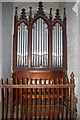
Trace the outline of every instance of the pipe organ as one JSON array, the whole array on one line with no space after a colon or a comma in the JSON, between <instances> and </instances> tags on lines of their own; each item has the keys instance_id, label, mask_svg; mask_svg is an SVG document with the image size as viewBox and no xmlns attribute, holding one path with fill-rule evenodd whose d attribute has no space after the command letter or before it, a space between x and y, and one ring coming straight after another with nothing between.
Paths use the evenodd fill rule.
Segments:
<instances>
[{"instance_id":1,"label":"pipe organ","mask_svg":"<svg viewBox=\"0 0 80 120\"><path fill-rule=\"evenodd\" d=\"M15 103L16 107L13 107L17 109L16 114L17 118L19 117L18 113L20 107L20 112L21 118L30 119L37 118L46 118L50 119L50 118L54 119L54 118L58 119L58 118L62 119L66 118L66 120L67 120L69 116L72 118L74 113L74 76L73 72L71 76L70 83L67 77L67 47L66 26L66 12L64 7L63 19L61 19L59 9L56 10L55 16L53 19L52 8L50 8L50 13L48 14L47 15L44 11L42 2L39 2L38 9L36 13L34 15L33 12L32 7L29 8L29 16L25 13L27 13L25 9L23 8L19 17L18 14L18 8L15 8L14 24L13 47L13 69L14 75L10 80L10 88L11 92L10 96L12 96L10 100L11 101ZM14 104L10 104L11 106L11 114L12 112L13 106ZM14 92L13 96L12 95Z\"/></svg>"},{"instance_id":2,"label":"pipe organ","mask_svg":"<svg viewBox=\"0 0 80 120\"><path fill-rule=\"evenodd\" d=\"M53 18L52 12L52 8L50 8L50 14L47 15L45 11L44 13L43 7L43 3L41 2L39 2L39 4L37 12L34 14L32 14L32 7L30 7L29 13L29 17L27 14L26 16L26 11L23 7L20 17L18 15L18 8L15 9L14 24L14 31L13 50L13 67L14 73L19 75L23 73L24 74L25 74L29 77L32 70L33 72L33 73L37 71L43 71L47 72L46 71L50 73L49 78L51 78L51 74L55 74L54 71L63 72L58 74L60 74L60 75L65 71L67 70L67 48L66 29L66 13L64 8L64 16L62 20L60 17L59 9L57 9L55 14L55 18ZM42 74L44 72L40 73ZM39 77L38 76L34 76L37 77ZM36 75L36 73L34 74ZM20 72L22 73L19 73ZM37 73L38 75L38 72Z\"/></svg>"},{"instance_id":3,"label":"pipe organ","mask_svg":"<svg viewBox=\"0 0 80 120\"><path fill-rule=\"evenodd\" d=\"M34 15L33 12L34 13L31 6L29 9L29 14L27 14L27 12L24 8L21 10L21 14L19 17L18 13L18 9L17 7L15 8L14 25L13 46L13 71L14 75L12 74L11 73L9 85L8 82L8 78L7 80L7 84L3 84L3 79L1 84L2 90L2 117L4 120L4 117L8 118L8 113L10 111L10 115L9 113L11 119L15 118L16 119L31 119L29 120L36 119L57 119L61 120L62 119L69 120L74 119L74 85L74 76L73 72L70 76L71 76L70 81L67 77L67 47L66 26L66 12L64 7L63 19L61 19L59 9L56 9L55 17L53 17L52 7L51 9L50 7L50 13L45 13L43 7L43 3L39 2L37 13L36 11ZM11 110L8 111L8 107L9 105ZM10 105L8 104L8 101L10 101ZM5 91L6 89L6 95L5 93L4 95ZM10 96L8 95L9 93L10 91ZM3 109L6 108L5 110Z\"/></svg>"}]
</instances>

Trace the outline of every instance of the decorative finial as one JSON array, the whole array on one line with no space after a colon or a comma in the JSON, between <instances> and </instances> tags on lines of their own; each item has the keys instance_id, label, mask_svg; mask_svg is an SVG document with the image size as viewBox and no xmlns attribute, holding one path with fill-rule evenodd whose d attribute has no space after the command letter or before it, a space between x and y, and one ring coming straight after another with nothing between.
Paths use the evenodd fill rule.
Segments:
<instances>
[{"instance_id":1,"label":"decorative finial","mask_svg":"<svg viewBox=\"0 0 80 120\"><path fill-rule=\"evenodd\" d=\"M39 6L38 10L41 11L43 11L43 3L41 2L39 2Z\"/></svg>"},{"instance_id":2,"label":"decorative finial","mask_svg":"<svg viewBox=\"0 0 80 120\"><path fill-rule=\"evenodd\" d=\"M65 69L64 74L64 84L68 84L69 82L67 74L67 71Z\"/></svg>"},{"instance_id":3,"label":"decorative finial","mask_svg":"<svg viewBox=\"0 0 80 120\"><path fill-rule=\"evenodd\" d=\"M72 72L70 76L72 78L74 78L74 73Z\"/></svg>"},{"instance_id":4,"label":"decorative finial","mask_svg":"<svg viewBox=\"0 0 80 120\"><path fill-rule=\"evenodd\" d=\"M21 14L21 18L26 19L26 11L23 7Z\"/></svg>"},{"instance_id":5,"label":"decorative finial","mask_svg":"<svg viewBox=\"0 0 80 120\"><path fill-rule=\"evenodd\" d=\"M40 0L38 7L38 11L36 12L40 13L44 13L43 10L43 4Z\"/></svg>"},{"instance_id":6,"label":"decorative finial","mask_svg":"<svg viewBox=\"0 0 80 120\"><path fill-rule=\"evenodd\" d=\"M35 17L40 14L46 17L47 18L44 12L43 7L43 2L40 1L38 6L38 10L34 17Z\"/></svg>"},{"instance_id":7,"label":"decorative finial","mask_svg":"<svg viewBox=\"0 0 80 120\"><path fill-rule=\"evenodd\" d=\"M29 16L32 17L32 7L29 7L30 11L29 12Z\"/></svg>"},{"instance_id":8,"label":"decorative finial","mask_svg":"<svg viewBox=\"0 0 80 120\"><path fill-rule=\"evenodd\" d=\"M11 72L10 77L11 78L13 78L13 72Z\"/></svg>"},{"instance_id":9,"label":"decorative finial","mask_svg":"<svg viewBox=\"0 0 80 120\"><path fill-rule=\"evenodd\" d=\"M56 13L54 14L56 14L55 18L60 19L60 16L59 9L56 9Z\"/></svg>"},{"instance_id":10,"label":"decorative finial","mask_svg":"<svg viewBox=\"0 0 80 120\"><path fill-rule=\"evenodd\" d=\"M64 7L64 19L66 19L66 11Z\"/></svg>"},{"instance_id":11,"label":"decorative finial","mask_svg":"<svg viewBox=\"0 0 80 120\"><path fill-rule=\"evenodd\" d=\"M50 19L52 19L52 8L50 8Z\"/></svg>"},{"instance_id":12,"label":"decorative finial","mask_svg":"<svg viewBox=\"0 0 80 120\"><path fill-rule=\"evenodd\" d=\"M72 72L70 76L71 78L70 79L70 83L74 84L74 73Z\"/></svg>"},{"instance_id":13,"label":"decorative finial","mask_svg":"<svg viewBox=\"0 0 80 120\"><path fill-rule=\"evenodd\" d=\"M66 84L68 84L69 83L68 76L66 76Z\"/></svg>"},{"instance_id":14,"label":"decorative finial","mask_svg":"<svg viewBox=\"0 0 80 120\"><path fill-rule=\"evenodd\" d=\"M18 7L15 7L15 16L17 16L17 11Z\"/></svg>"}]
</instances>

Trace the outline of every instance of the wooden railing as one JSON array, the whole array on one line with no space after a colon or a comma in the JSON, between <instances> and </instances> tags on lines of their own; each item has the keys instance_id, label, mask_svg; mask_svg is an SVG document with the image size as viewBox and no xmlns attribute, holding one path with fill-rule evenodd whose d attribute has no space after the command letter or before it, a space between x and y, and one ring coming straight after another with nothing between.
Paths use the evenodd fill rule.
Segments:
<instances>
[{"instance_id":1,"label":"wooden railing","mask_svg":"<svg viewBox=\"0 0 80 120\"><path fill-rule=\"evenodd\" d=\"M55 118L57 118L60 120L64 119L65 118L66 120L70 119L69 120L74 118L74 81L74 75L72 72L71 75L70 82L66 76L66 79L61 78L57 78L49 80L45 79L19 79L14 80L12 73L9 81L8 78L6 82L2 80L2 82L0 85L2 96L1 94L2 102L2 120L6 118L15 119L13 118L20 119L18 118L26 119L30 119L32 120L33 118L35 119L39 118L48 119L52 118L52 120Z\"/></svg>"}]
</instances>

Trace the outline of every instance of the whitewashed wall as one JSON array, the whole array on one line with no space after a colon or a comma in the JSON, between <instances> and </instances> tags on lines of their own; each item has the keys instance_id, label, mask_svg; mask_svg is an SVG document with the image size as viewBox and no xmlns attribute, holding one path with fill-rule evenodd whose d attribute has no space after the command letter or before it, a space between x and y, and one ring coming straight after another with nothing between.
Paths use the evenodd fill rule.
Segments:
<instances>
[{"instance_id":1,"label":"whitewashed wall","mask_svg":"<svg viewBox=\"0 0 80 120\"><path fill-rule=\"evenodd\" d=\"M78 8L78 114L79 120L80 120L80 3L79 1Z\"/></svg>"},{"instance_id":2,"label":"whitewashed wall","mask_svg":"<svg viewBox=\"0 0 80 120\"><path fill-rule=\"evenodd\" d=\"M2 3L0 1L0 80L2 77ZM1 100L1 88L0 90L0 102Z\"/></svg>"},{"instance_id":3,"label":"whitewashed wall","mask_svg":"<svg viewBox=\"0 0 80 120\"><path fill-rule=\"evenodd\" d=\"M13 18L13 3L2 3L2 77L5 79L9 77L10 76L11 68L11 57L12 43L12 32Z\"/></svg>"},{"instance_id":4,"label":"whitewashed wall","mask_svg":"<svg viewBox=\"0 0 80 120\"><path fill-rule=\"evenodd\" d=\"M0 80L2 76L2 2L0 2Z\"/></svg>"}]
</instances>

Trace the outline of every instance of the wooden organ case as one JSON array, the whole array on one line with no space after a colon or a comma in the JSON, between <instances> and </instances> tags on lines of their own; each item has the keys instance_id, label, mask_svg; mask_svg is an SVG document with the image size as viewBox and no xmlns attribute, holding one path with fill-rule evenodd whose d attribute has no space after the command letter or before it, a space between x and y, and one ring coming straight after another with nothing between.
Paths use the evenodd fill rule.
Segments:
<instances>
[{"instance_id":1,"label":"wooden organ case","mask_svg":"<svg viewBox=\"0 0 80 120\"><path fill-rule=\"evenodd\" d=\"M20 17L18 17L18 13L17 8L15 9L14 24L13 55L13 63L14 79L13 83L15 88L13 92L13 102L16 103L16 106L20 106L20 116L26 116L26 118L32 119L34 116L35 120L38 116L40 118L42 117L46 119L47 116L48 120L50 118L56 118L56 117L61 119L66 118L66 120L69 118L73 118L74 112L74 75L72 72L71 77L70 82L69 82L67 77L65 77L65 74L67 70L67 47L66 26L66 17L65 8L64 11L63 20L60 18L59 9L56 10L55 18L53 18L52 12L52 8L50 8L50 13L47 14L43 9L43 3L39 1L38 9L36 13L33 12L32 7L30 7L29 13L29 15L23 7ZM17 111L16 115L18 119L18 114L19 108L16 107ZM26 112L26 114L24 110L24 113L23 111L25 107ZM69 101L70 98L70 103Z\"/></svg>"},{"instance_id":2,"label":"wooden organ case","mask_svg":"<svg viewBox=\"0 0 80 120\"><path fill-rule=\"evenodd\" d=\"M15 77L24 78L43 78L50 79L54 77L63 77L65 71L67 71L67 48L66 29L66 17L65 8L64 11L64 16L62 21L59 14L59 10L57 8L55 18L53 18L52 12L52 8L50 8L50 14L46 14L43 9L43 3L41 2L39 2L38 10L34 15L31 7L30 6L29 15L26 15L26 11L23 7L20 17L21 18L18 17L17 8L15 9L14 24L14 29L13 52L13 69Z\"/></svg>"}]
</instances>

